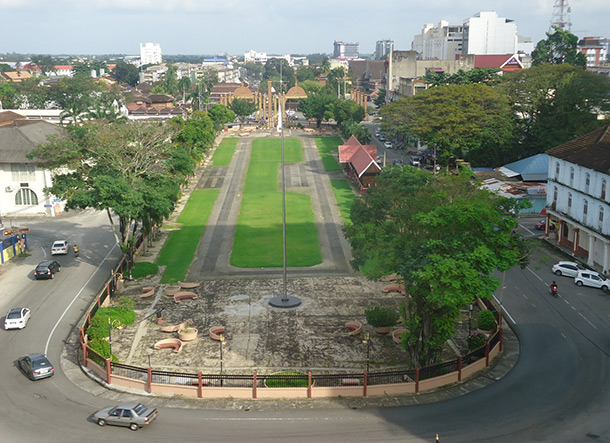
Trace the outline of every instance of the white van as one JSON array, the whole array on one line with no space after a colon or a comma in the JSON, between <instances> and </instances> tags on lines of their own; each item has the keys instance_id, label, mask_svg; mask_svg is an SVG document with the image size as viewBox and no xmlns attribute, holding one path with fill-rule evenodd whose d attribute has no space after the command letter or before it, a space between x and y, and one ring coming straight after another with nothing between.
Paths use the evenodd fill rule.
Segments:
<instances>
[{"instance_id":1,"label":"white van","mask_svg":"<svg viewBox=\"0 0 610 443\"><path fill-rule=\"evenodd\" d=\"M584 270L580 270L577 274L575 278L575 284L579 286L587 286L601 289L605 291L609 289L610 285L610 281L608 280L602 275L594 271Z\"/></svg>"}]
</instances>

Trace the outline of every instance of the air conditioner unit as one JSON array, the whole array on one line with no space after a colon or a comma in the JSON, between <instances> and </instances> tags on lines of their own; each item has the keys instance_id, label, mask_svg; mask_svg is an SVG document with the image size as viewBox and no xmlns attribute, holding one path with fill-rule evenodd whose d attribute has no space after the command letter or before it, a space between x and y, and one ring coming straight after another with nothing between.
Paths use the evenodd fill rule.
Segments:
<instances>
[{"instance_id":1,"label":"air conditioner unit","mask_svg":"<svg viewBox=\"0 0 610 443\"><path fill-rule=\"evenodd\" d=\"M12 192L14 191L14 187L12 186L7 186L5 189L6 192Z\"/></svg>"}]
</instances>

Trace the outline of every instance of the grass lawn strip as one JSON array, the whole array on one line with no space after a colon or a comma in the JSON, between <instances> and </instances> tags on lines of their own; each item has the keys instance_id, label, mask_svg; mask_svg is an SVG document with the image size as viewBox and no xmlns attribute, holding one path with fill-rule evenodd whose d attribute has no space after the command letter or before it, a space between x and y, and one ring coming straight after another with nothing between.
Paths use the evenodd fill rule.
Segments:
<instances>
[{"instance_id":1,"label":"grass lawn strip","mask_svg":"<svg viewBox=\"0 0 610 443\"><path fill-rule=\"evenodd\" d=\"M224 138L216 149L212 158L212 166L229 166L230 163L235 151L238 138L232 137L234 138Z\"/></svg>"},{"instance_id":2,"label":"grass lawn strip","mask_svg":"<svg viewBox=\"0 0 610 443\"><path fill-rule=\"evenodd\" d=\"M170 232L168 238L163 247L156 262L159 265L167 265L160 283L173 283L184 280L193 259L206 224L220 191L215 189L193 191L177 221L182 224L181 229Z\"/></svg>"},{"instance_id":3,"label":"grass lawn strip","mask_svg":"<svg viewBox=\"0 0 610 443\"><path fill-rule=\"evenodd\" d=\"M337 162L338 154L338 146L343 144L341 137L315 137L315 143L322 160L323 165L326 172L342 171L341 165Z\"/></svg>"},{"instance_id":4,"label":"grass lawn strip","mask_svg":"<svg viewBox=\"0 0 610 443\"><path fill-rule=\"evenodd\" d=\"M355 200L355 195L347 179L331 179L331 186L340 211L340 213L345 225L351 224L351 210Z\"/></svg>"},{"instance_id":5,"label":"grass lawn strip","mask_svg":"<svg viewBox=\"0 0 610 443\"><path fill-rule=\"evenodd\" d=\"M281 267L283 263L281 170L281 140L258 139L252 142L252 150L234 240L231 262L233 266L245 268L264 267ZM286 192L286 201L287 265L294 267L312 266L322 262L317 230L313 214L310 196L305 194ZM299 139L285 139L285 163L294 163L302 161L302 151Z\"/></svg>"}]
</instances>

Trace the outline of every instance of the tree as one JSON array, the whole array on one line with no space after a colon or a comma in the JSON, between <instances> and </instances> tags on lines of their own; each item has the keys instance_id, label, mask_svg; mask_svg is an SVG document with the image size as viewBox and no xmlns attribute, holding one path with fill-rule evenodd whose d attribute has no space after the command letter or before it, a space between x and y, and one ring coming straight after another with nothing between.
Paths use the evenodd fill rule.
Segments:
<instances>
[{"instance_id":1,"label":"tree","mask_svg":"<svg viewBox=\"0 0 610 443\"><path fill-rule=\"evenodd\" d=\"M401 99L382 108L380 112L385 123L406 137L417 137L429 146L437 149L441 163L447 165L451 158L466 158L480 165L495 166L503 161L512 144L514 135L514 115L511 111L507 97L497 90L489 86L480 84L440 86L423 91L414 96Z\"/></svg>"},{"instance_id":2,"label":"tree","mask_svg":"<svg viewBox=\"0 0 610 443\"><path fill-rule=\"evenodd\" d=\"M117 82L121 83L125 83L131 86L136 86L139 81L139 73L138 68L134 65L126 63L122 60L118 60L115 68L112 73Z\"/></svg>"},{"instance_id":3,"label":"tree","mask_svg":"<svg viewBox=\"0 0 610 443\"><path fill-rule=\"evenodd\" d=\"M256 105L252 102L248 100L235 99L230 103L230 108L240 119L243 124L247 116L255 112L256 110Z\"/></svg>"},{"instance_id":4,"label":"tree","mask_svg":"<svg viewBox=\"0 0 610 443\"><path fill-rule=\"evenodd\" d=\"M341 133L344 139L347 139L352 136L352 135L356 137L361 144L368 144L372 141L372 136L370 130L358 123L351 120L347 120L341 123L340 128Z\"/></svg>"},{"instance_id":5,"label":"tree","mask_svg":"<svg viewBox=\"0 0 610 443\"><path fill-rule=\"evenodd\" d=\"M263 73L263 80L272 80L275 88L279 90L280 79L282 83L282 88L288 89L295 85L295 77L294 70L285 59L275 58L271 58L266 62Z\"/></svg>"},{"instance_id":6,"label":"tree","mask_svg":"<svg viewBox=\"0 0 610 443\"><path fill-rule=\"evenodd\" d=\"M89 77L85 76L77 76L70 78L61 78L58 83L51 86L49 90L49 99L55 102L62 110L60 117L61 122L67 121L71 123L75 124L82 120L85 114L94 108L95 95L101 91L102 86Z\"/></svg>"},{"instance_id":7,"label":"tree","mask_svg":"<svg viewBox=\"0 0 610 443\"><path fill-rule=\"evenodd\" d=\"M532 155L586 134L605 124L596 116L610 113L610 104L607 99L610 93L610 80L569 64L554 65L544 64L528 69L505 74L499 87L510 100L510 104L515 115L519 117L516 122L520 136L516 150L524 155Z\"/></svg>"},{"instance_id":8,"label":"tree","mask_svg":"<svg viewBox=\"0 0 610 443\"><path fill-rule=\"evenodd\" d=\"M575 66L586 67L586 58L584 54L578 50L578 37L574 35L567 30L564 30L557 26L553 26L553 31L547 33L547 39L542 40L537 43L536 47L532 53L532 65L536 66L544 64L562 64L567 63Z\"/></svg>"},{"instance_id":9,"label":"tree","mask_svg":"<svg viewBox=\"0 0 610 443\"><path fill-rule=\"evenodd\" d=\"M40 86L40 79L33 77L14 85L17 90L18 94L16 98L16 107L22 107L26 109L46 109L46 105L50 98L50 88Z\"/></svg>"},{"instance_id":10,"label":"tree","mask_svg":"<svg viewBox=\"0 0 610 443\"><path fill-rule=\"evenodd\" d=\"M333 68L327 75L326 83L327 87L339 96L343 96L347 92L346 87L348 86L347 77L347 73L343 67Z\"/></svg>"},{"instance_id":11,"label":"tree","mask_svg":"<svg viewBox=\"0 0 610 443\"><path fill-rule=\"evenodd\" d=\"M0 72L10 72L15 70L9 65L5 63L0 63Z\"/></svg>"},{"instance_id":12,"label":"tree","mask_svg":"<svg viewBox=\"0 0 610 443\"><path fill-rule=\"evenodd\" d=\"M307 95L314 94L320 92L324 87L324 85L320 82L316 80L305 80L305 81L299 84L299 86L303 88Z\"/></svg>"},{"instance_id":13,"label":"tree","mask_svg":"<svg viewBox=\"0 0 610 443\"><path fill-rule=\"evenodd\" d=\"M331 65L328 57L325 56L320 62L319 71L321 74L326 75L331 71Z\"/></svg>"},{"instance_id":14,"label":"tree","mask_svg":"<svg viewBox=\"0 0 610 443\"><path fill-rule=\"evenodd\" d=\"M262 73L265 67L261 63L249 62L243 63L243 67L246 71L246 78L254 80L256 83L262 79Z\"/></svg>"},{"instance_id":15,"label":"tree","mask_svg":"<svg viewBox=\"0 0 610 443\"><path fill-rule=\"evenodd\" d=\"M316 126L320 128L322 120L328 120L332 118L332 107L337 101L337 97L328 88L324 88L316 93L312 93L300 103L299 108L304 114L307 119L316 119Z\"/></svg>"},{"instance_id":16,"label":"tree","mask_svg":"<svg viewBox=\"0 0 610 443\"><path fill-rule=\"evenodd\" d=\"M221 131L226 123L234 122L236 114L225 106L220 104L215 104L209 109L208 113L213 122L215 131Z\"/></svg>"},{"instance_id":17,"label":"tree","mask_svg":"<svg viewBox=\"0 0 610 443\"><path fill-rule=\"evenodd\" d=\"M467 84L482 83L490 85L496 85L500 80L499 69L491 68L476 68L468 71L460 70L457 73L449 75L444 72L429 71L425 76L421 77L429 86L439 86L453 84Z\"/></svg>"},{"instance_id":18,"label":"tree","mask_svg":"<svg viewBox=\"0 0 610 443\"><path fill-rule=\"evenodd\" d=\"M377 107L381 107L385 105L386 92L385 88L380 88L378 92L378 94L374 101L374 103Z\"/></svg>"},{"instance_id":19,"label":"tree","mask_svg":"<svg viewBox=\"0 0 610 443\"><path fill-rule=\"evenodd\" d=\"M211 149L215 139L216 133L214 129L214 123L208 114L202 111L195 111L186 121L179 117L172 119L172 124L180 129L174 138L175 142L183 145L185 149L189 152L192 158L198 162L202 160L205 153Z\"/></svg>"},{"instance_id":20,"label":"tree","mask_svg":"<svg viewBox=\"0 0 610 443\"><path fill-rule=\"evenodd\" d=\"M55 61L51 56L47 55L36 55L31 57L31 63L36 66L39 67L43 76L46 76L47 74L55 71L55 65L56 65Z\"/></svg>"},{"instance_id":21,"label":"tree","mask_svg":"<svg viewBox=\"0 0 610 443\"><path fill-rule=\"evenodd\" d=\"M332 113L333 118L339 126L345 121L349 120L353 122L357 123L361 122L364 118L365 114L364 108L356 103L355 101L349 100L341 100L332 104L329 109Z\"/></svg>"},{"instance_id":22,"label":"tree","mask_svg":"<svg viewBox=\"0 0 610 443\"><path fill-rule=\"evenodd\" d=\"M307 67L301 67L297 72L297 78L300 83L301 83L307 80L315 80L316 78L314 70L310 67L306 66Z\"/></svg>"},{"instance_id":23,"label":"tree","mask_svg":"<svg viewBox=\"0 0 610 443\"><path fill-rule=\"evenodd\" d=\"M17 108L17 91L13 84L8 82L0 82L0 109L6 109Z\"/></svg>"},{"instance_id":24,"label":"tree","mask_svg":"<svg viewBox=\"0 0 610 443\"><path fill-rule=\"evenodd\" d=\"M180 186L194 170L194 163L184 146L170 143L175 131L169 126L163 124L132 122L126 123L87 122L81 125L68 127L64 136L51 138L48 143L38 147L27 156L44 161L48 168L55 171L53 185L45 190L66 202L66 209L81 209L92 208L106 211L111 222L117 243L128 256L132 258L134 242L133 236L141 222L158 224L173 211L180 192ZM119 217L119 226L117 230L112 216L113 212Z\"/></svg>"},{"instance_id":25,"label":"tree","mask_svg":"<svg viewBox=\"0 0 610 443\"><path fill-rule=\"evenodd\" d=\"M438 362L444 343L453 336L460 312L478 297L489 300L500 282L493 275L495 270L504 271L518 264L523 266L527 263L528 245L512 230L518 225L514 213L519 207L517 200L504 198L480 189L467 172L457 175L435 174L407 167L389 169L379 176L375 187L371 187L354 205L351 214L352 224L344 228L354 254L353 265L371 280L395 272L403 279L408 298L408 305L402 314L407 332L403 345L409 353L414 365L420 367Z\"/></svg>"}]
</instances>

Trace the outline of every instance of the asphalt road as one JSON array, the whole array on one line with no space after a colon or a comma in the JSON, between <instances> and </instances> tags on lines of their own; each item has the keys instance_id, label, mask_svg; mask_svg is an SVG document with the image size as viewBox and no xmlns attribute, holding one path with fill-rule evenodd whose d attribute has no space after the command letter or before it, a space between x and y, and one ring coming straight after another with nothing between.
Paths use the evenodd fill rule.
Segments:
<instances>
[{"instance_id":1,"label":"asphalt road","mask_svg":"<svg viewBox=\"0 0 610 443\"><path fill-rule=\"evenodd\" d=\"M561 256L549 249L539 248L527 269L514 269L498 277L505 282L495 295L506 311L506 319L513 324L521 343L520 359L511 372L487 387L444 402L406 407L386 407L371 409L353 409L334 407L332 402L315 403L321 408L297 409L287 402L280 409L254 410L213 410L200 408L206 402L144 397L143 401L161 409L158 421L148 428L133 432L125 428L99 427L90 422L90 414L104 406L140 397L101 389L83 389L66 376L59 365L59 355L71 329L78 321L118 257L105 214L91 212L57 219L29 221L31 257L7 265L1 277L0 308L5 312L11 307L26 305L33 310L31 323L23 331L0 331L0 344L4 357L0 363L0 442L78 441L183 441L230 442L252 441L333 442L432 442L437 432L442 442L519 442L540 441L559 442L610 441L610 425L607 419L610 407L610 385L607 381L610 328L608 295L596 289L576 287L570 278L559 278L560 298L554 299L548 292L548 285L554 277L549 268ZM43 259L52 241L63 237L79 243L82 255L77 259L70 255L58 258L64 267L54 280L34 281L31 276L35 264ZM44 351L45 347L58 372L53 378L31 383L14 365L16 358L25 353Z\"/></svg>"}]
</instances>

